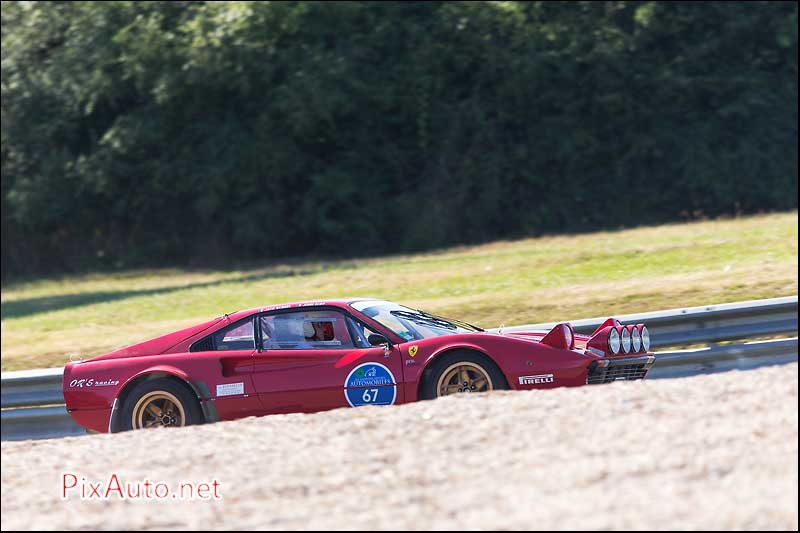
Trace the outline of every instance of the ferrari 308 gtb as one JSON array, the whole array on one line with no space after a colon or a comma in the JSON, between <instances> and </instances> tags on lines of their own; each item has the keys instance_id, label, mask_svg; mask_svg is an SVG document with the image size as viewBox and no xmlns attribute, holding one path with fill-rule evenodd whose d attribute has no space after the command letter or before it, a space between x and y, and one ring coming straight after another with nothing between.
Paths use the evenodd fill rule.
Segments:
<instances>
[{"instance_id":1,"label":"ferrari 308 gtb","mask_svg":"<svg viewBox=\"0 0 800 533\"><path fill-rule=\"evenodd\" d=\"M68 363L63 374L63 391L68 411L79 424L98 433L168 426L180 426L259 415L295 412L312 412L350 406L395 405L454 394L487 392L502 389L528 390L643 379L654 362L648 330L643 324L623 325L610 318L590 336L576 335L569 323L559 323L549 331L489 332L458 320L448 319L387 301L372 299L348 299L276 305L234 313L85 361Z\"/></svg>"}]
</instances>

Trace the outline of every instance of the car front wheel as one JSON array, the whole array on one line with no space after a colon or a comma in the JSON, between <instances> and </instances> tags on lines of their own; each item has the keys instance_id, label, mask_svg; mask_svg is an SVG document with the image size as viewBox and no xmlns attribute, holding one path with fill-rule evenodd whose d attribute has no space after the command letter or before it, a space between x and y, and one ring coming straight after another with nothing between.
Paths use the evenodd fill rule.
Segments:
<instances>
[{"instance_id":1,"label":"car front wheel","mask_svg":"<svg viewBox=\"0 0 800 533\"><path fill-rule=\"evenodd\" d=\"M494 390L507 389L508 387L504 376L493 362L483 355L471 352L457 352L444 356L433 364L425 373L420 393L420 399L430 399L455 394L488 392Z\"/></svg>"}]
</instances>

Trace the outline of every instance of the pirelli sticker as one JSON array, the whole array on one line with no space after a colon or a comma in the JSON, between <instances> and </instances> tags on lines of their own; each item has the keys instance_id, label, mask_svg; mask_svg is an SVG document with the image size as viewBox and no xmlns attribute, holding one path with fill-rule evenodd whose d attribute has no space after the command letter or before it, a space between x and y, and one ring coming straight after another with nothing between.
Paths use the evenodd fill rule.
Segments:
<instances>
[{"instance_id":1,"label":"pirelli sticker","mask_svg":"<svg viewBox=\"0 0 800 533\"><path fill-rule=\"evenodd\" d=\"M552 383L554 382L554 376L551 372L551 374L545 374L525 376L519 376L519 385L532 385Z\"/></svg>"}]
</instances>

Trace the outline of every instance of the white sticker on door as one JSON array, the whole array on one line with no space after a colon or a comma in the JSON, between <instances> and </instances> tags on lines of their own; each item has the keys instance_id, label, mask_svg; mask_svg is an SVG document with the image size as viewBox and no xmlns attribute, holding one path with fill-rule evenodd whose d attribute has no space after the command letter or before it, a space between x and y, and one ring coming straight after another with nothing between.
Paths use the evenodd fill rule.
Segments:
<instances>
[{"instance_id":1,"label":"white sticker on door","mask_svg":"<svg viewBox=\"0 0 800 533\"><path fill-rule=\"evenodd\" d=\"M244 382L239 382L237 383L232 383L217 385L216 388L216 396L220 397L221 396L239 395L244 394Z\"/></svg>"}]
</instances>

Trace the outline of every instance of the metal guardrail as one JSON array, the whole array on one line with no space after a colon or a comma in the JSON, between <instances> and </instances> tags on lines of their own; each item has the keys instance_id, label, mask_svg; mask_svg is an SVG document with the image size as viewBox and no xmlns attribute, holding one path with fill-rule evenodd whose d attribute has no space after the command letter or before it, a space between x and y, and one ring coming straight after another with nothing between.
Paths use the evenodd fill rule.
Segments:
<instances>
[{"instance_id":1,"label":"metal guardrail","mask_svg":"<svg viewBox=\"0 0 800 533\"><path fill-rule=\"evenodd\" d=\"M624 324L645 323L651 333L652 347L657 348L675 346L710 343L784 334L798 331L798 296L789 297L696 307L627 315L615 316ZM591 334L607 317L584 319L571 322L575 332L582 334ZM541 324L501 328L505 333L530 329L551 329L557 322Z\"/></svg>"},{"instance_id":2,"label":"metal guardrail","mask_svg":"<svg viewBox=\"0 0 800 533\"><path fill-rule=\"evenodd\" d=\"M798 337L788 339L781 339L739 344L714 346L693 350L657 352L655 366L648 372L647 379L673 378L720 372L731 370L745 370L769 365L790 363L798 360Z\"/></svg>"},{"instance_id":3,"label":"metal guardrail","mask_svg":"<svg viewBox=\"0 0 800 533\"><path fill-rule=\"evenodd\" d=\"M3 372L1 381L2 397L2 409L64 404L64 400L61 386L62 382L63 368L44 369L9 372Z\"/></svg>"},{"instance_id":4,"label":"metal guardrail","mask_svg":"<svg viewBox=\"0 0 800 533\"><path fill-rule=\"evenodd\" d=\"M5 440L38 439L87 434L86 430L74 422L66 410L62 391L63 368L42 369L10 372L3 372L1 381L2 393L1 432L0 439Z\"/></svg>"},{"instance_id":5,"label":"metal guardrail","mask_svg":"<svg viewBox=\"0 0 800 533\"><path fill-rule=\"evenodd\" d=\"M88 431L74 422L63 404L59 406L40 407L21 409L2 410L2 440L19 440L53 438L72 436L85 435Z\"/></svg>"},{"instance_id":6,"label":"metal guardrail","mask_svg":"<svg viewBox=\"0 0 800 533\"><path fill-rule=\"evenodd\" d=\"M653 339L653 348L697 344L708 344L764 336L796 334L798 327L798 296L617 316L624 323L646 323ZM2 440L14 440L56 437L85 434L85 430L74 422L65 409L61 386L63 368L2 373ZM656 363L647 378L678 377L796 361L798 357L797 337L792 338L741 344L713 346L695 350L656 351ZM590 333L608 317L571 321L577 333ZM504 332L551 329L556 323L546 323L503 328Z\"/></svg>"}]
</instances>

